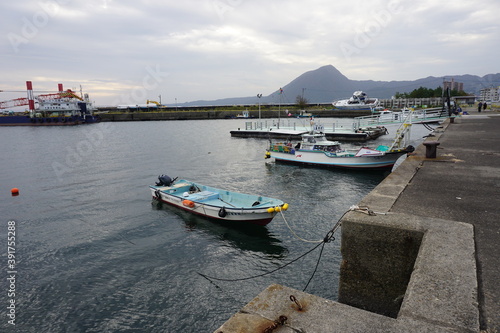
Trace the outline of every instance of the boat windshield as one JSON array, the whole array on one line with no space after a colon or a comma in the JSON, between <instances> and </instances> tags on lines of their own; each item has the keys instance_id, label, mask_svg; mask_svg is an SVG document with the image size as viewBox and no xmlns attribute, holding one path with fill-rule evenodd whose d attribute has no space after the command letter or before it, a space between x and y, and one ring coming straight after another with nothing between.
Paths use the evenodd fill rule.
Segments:
<instances>
[{"instance_id":1,"label":"boat windshield","mask_svg":"<svg viewBox=\"0 0 500 333\"><path fill-rule=\"evenodd\" d=\"M334 152L339 151L341 150L340 145L314 145L313 150L317 150L330 152Z\"/></svg>"}]
</instances>

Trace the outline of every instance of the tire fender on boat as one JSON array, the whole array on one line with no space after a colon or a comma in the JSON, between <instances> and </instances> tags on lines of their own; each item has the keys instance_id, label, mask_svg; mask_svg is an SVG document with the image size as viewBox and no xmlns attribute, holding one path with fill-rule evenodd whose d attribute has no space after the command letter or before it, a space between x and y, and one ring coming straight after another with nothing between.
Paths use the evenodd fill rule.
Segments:
<instances>
[{"instance_id":1,"label":"tire fender on boat","mask_svg":"<svg viewBox=\"0 0 500 333\"><path fill-rule=\"evenodd\" d=\"M225 211L225 207L222 207L219 211L218 213L219 217L224 218L227 214L226 209Z\"/></svg>"},{"instance_id":2,"label":"tire fender on boat","mask_svg":"<svg viewBox=\"0 0 500 333\"><path fill-rule=\"evenodd\" d=\"M157 200L161 200L161 195L160 190L157 189L155 192L155 197Z\"/></svg>"}]
</instances>

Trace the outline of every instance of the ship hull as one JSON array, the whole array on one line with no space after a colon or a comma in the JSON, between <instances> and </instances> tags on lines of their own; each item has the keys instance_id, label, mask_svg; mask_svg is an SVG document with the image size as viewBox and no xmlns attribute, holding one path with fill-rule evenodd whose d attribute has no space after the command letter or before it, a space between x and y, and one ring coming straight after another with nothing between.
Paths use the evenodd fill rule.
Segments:
<instances>
[{"instance_id":1,"label":"ship hull","mask_svg":"<svg viewBox=\"0 0 500 333\"><path fill-rule=\"evenodd\" d=\"M73 117L37 117L33 118L29 116L21 116L13 115L15 116L8 115L10 116L0 116L0 126L70 126L82 124L96 123L99 122L99 118L92 116L87 116L84 118L72 116Z\"/></svg>"},{"instance_id":2,"label":"ship hull","mask_svg":"<svg viewBox=\"0 0 500 333\"><path fill-rule=\"evenodd\" d=\"M353 156L347 157L330 157L326 154L322 152L314 152L296 151L295 154L283 153L271 151L271 157L277 162L295 164L312 165L317 166L338 168L347 169L361 169L365 170L374 169L391 169L399 158L407 152L389 153L379 156L361 156L357 157Z\"/></svg>"}]
</instances>

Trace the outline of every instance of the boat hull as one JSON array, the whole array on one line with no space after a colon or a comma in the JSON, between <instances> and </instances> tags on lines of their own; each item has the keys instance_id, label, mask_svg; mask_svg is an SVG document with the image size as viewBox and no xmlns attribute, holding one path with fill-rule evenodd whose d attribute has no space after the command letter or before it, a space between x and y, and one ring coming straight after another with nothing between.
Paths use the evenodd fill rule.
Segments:
<instances>
[{"instance_id":1,"label":"boat hull","mask_svg":"<svg viewBox=\"0 0 500 333\"><path fill-rule=\"evenodd\" d=\"M238 223L249 223L262 226L269 224L284 204L282 201L275 199L259 196L255 196L237 193L238 196L248 196L248 202L269 202L269 204L260 204L253 207L251 205L239 206L234 205L227 201L230 197L230 192L209 187L194 183L186 183L182 182L169 186L150 186L151 194L154 200L174 206L193 214L205 217L213 220ZM202 190L193 192L188 189L193 185ZM236 193L232 192L233 196Z\"/></svg>"},{"instance_id":2,"label":"boat hull","mask_svg":"<svg viewBox=\"0 0 500 333\"><path fill-rule=\"evenodd\" d=\"M270 151L270 157L275 159L276 162L310 165L348 169L363 169L367 170L374 169L391 169L399 158L406 153L406 151L400 152L388 153L378 156L359 156L331 157L323 152L310 152L297 150L294 154Z\"/></svg>"},{"instance_id":3,"label":"boat hull","mask_svg":"<svg viewBox=\"0 0 500 333\"><path fill-rule=\"evenodd\" d=\"M335 107L336 109L346 111L344 110L351 111L369 111L378 106L376 105L361 105L353 106L339 105L335 105Z\"/></svg>"},{"instance_id":4,"label":"boat hull","mask_svg":"<svg viewBox=\"0 0 500 333\"><path fill-rule=\"evenodd\" d=\"M29 116L8 115L6 116L0 116L0 126L70 126L75 125L95 123L99 122L99 118L94 116L87 116L84 118L74 116L72 117L39 117L33 118Z\"/></svg>"}]
</instances>

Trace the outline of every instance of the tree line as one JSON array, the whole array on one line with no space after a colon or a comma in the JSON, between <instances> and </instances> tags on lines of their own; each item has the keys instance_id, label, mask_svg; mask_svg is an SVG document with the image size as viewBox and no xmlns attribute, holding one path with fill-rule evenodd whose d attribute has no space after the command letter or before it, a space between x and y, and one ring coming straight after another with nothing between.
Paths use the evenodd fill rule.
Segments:
<instances>
[{"instance_id":1,"label":"tree line","mask_svg":"<svg viewBox=\"0 0 500 333\"><path fill-rule=\"evenodd\" d=\"M401 99L410 98L422 98L443 97L443 87L438 87L435 89L421 87L418 88L409 93L405 92L404 93L396 92L395 97L396 99L403 98ZM451 90L450 92L450 96L467 96L470 95L463 91Z\"/></svg>"}]
</instances>

